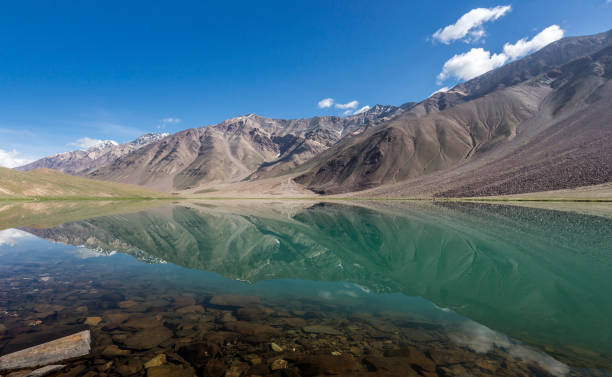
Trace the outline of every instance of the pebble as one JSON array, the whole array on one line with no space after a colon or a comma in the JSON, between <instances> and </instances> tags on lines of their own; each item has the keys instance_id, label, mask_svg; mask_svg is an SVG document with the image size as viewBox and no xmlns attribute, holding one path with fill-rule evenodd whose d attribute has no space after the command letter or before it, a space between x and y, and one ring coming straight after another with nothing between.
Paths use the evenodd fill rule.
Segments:
<instances>
[{"instance_id":1,"label":"pebble","mask_svg":"<svg viewBox=\"0 0 612 377\"><path fill-rule=\"evenodd\" d=\"M96 326L103 321L101 317L87 317L84 323L85 325L92 326Z\"/></svg>"},{"instance_id":2,"label":"pebble","mask_svg":"<svg viewBox=\"0 0 612 377\"><path fill-rule=\"evenodd\" d=\"M167 359L165 354L159 354L144 364L144 368L147 369L154 367L157 367L163 365L167 362Z\"/></svg>"},{"instance_id":3,"label":"pebble","mask_svg":"<svg viewBox=\"0 0 612 377\"><path fill-rule=\"evenodd\" d=\"M288 367L288 363L286 360L282 359L275 359L271 364L270 369L273 371L285 369L289 368Z\"/></svg>"},{"instance_id":4,"label":"pebble","mask_svg":"<svg viewBox=\"0 0 612 377\"><path fill-rule=\"evenodd\" d=\"M283 350L283 348L277 344L276 343L272 343L270 344L272 351L277 352L282 352Z\"/></svg>"}]
</instances>

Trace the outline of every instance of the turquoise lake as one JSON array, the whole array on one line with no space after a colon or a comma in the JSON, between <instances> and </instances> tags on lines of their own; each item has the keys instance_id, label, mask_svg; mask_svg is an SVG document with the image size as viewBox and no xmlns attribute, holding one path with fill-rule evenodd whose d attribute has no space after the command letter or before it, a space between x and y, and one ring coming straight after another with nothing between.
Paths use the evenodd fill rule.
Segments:
<instances>
[{"instance_id":1,"label":"turquoise lake","mask_svg":"<svg viewBox=\"0 0 612 377\"><path fill-rule=\"evenodd\" d=\"M292 370L299 375L333 374L352 375L397 375L402 361L417 375L564 375L612 376L612 218L563 211L494 204L451 202L294 202L178 202L142 210L81 219L47 227L14 226L0 231L0 320L4 328L0 343L0 354L6 354L87 328L93 329L95 356L70 367L108 375L119 374L128 358L104 352L110 344L129 350L132 360L144 360L163 352L169 364L195 371L195 375L211 375L212 359L223 373L233 370L239 375L286 375ZM170 330L168 338L150 347L125 340L143 330L124 326L131 316L144 319L156 317L163 331ZM189 347L219 338L219 353L192 361ZM424 364L401 353L407 346L423 354ZM332 355L333 368L311 358L321 354ZM273 363L281 357L289 363L279 372ZM146 375L146 367L133 366L133 375ZM110 359L112 366L103 373L99 366ZM101 323L93 325L87 319L100 317ZM283 350L269 351L271 342ZM124 318L117 324L110 318Z\"/></svg>"}]
</instances>

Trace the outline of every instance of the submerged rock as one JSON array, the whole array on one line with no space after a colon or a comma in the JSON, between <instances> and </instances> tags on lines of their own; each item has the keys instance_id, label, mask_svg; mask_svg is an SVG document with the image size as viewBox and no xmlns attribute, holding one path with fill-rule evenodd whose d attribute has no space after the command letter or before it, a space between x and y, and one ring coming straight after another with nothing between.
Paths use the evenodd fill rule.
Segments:
<instances>
[{"instance_id":1,"label":"submerged rock","mask_svg":"<svg viewBox=\"0 0 612 377\"><path fill-rule=\"evenodd\" d=\"M394 350L386 351L384 355L387 357L398 357L405 358L408 362L417 367L417 369L432 372L436 370L436 365L434 361L429 358L421 351L413 347L406 347L398 350Z\"/></svg>"},{"instance_id":2,"label":"submerged rock","mask_svg":"<svg viewBox=\"0 0 612 377\"><path fill-rule=\"evenodd\" d=\"M270 368L273 371L285 369L289 368L288 367L288 363L286 360L282 359L276 359L271 363Z\"/></svg>"},{"instance_id":3,"label":"submerged rock","mask_svg":"<svg viewBox=\"0 0 612 377\"><path fill-rule=\"evenodd\" d=\"M210 300L210 304L219 306L242 307L258 304L260 301L259 297L253 296L236 295L228 294L224 294L220 295L216 295Z\"/></svg>"},{"instance_id":4,"label":"submerged rock","mask_svg":"<svg viewBox=\"0 0 612 377\"><path fill-rule=\"evenodd\" d=\"M356 360L351 356L315 355L309 355L311 356L299 357L295 360L298 367L303 371L305 375L312 376L317 376L326 374L331 375L340 375L349 373L358 367Z\"/></svg>"},{"instance_id":5,"label":"submerged rock","mask_svg":"<svg viewBox=\"0 0 612 377\"><path fill-rule=\"evenodd\" d=\"M173 334L170 330L163 326L156 328L152 328L141 331L129 336L122 340L122 344L129 349L142 350L150 349L155 347L167 340L171 338Z\"/></svg>"},{"instance_id":6,"label":"submerged rock","mask_svg":"<svg viewBox=\"0 0 612 377\"><path fill-rule=\"evenodd\" d=\"M90 353L91 349L91 335L89 329L78 333L36 346L32 347L0 357L0 371L5 371L14 369L29 368L47 365L60 361L84 356Z\"/></svg>"},{"instance_id":7,"label":"submerged rock","mask_svg":"<svg viewBox=\"0 0 612 377\"><path fill-rule=\"evenodd\" d=\"M102 323L102 318L100 317L87 317L84 323L85 325L92 326L97 326L101 321Z\"/></svg>"},{"instance_id":8,"label":"submerged rock","mask_svg":"<svg viewBox=\"0 0 612 377\"><path fill-rule=\"evenodd\" d=\"M283 350L283 348L274 342L270 344L272 351L277 352L282 352Z\"/></svg>"},{"instance_id":9,"label":"submerged rock","mask_svg":"<svg viewBox=\"0 0 612 377\"><path fill-rule=\"evenodd\" d=\"M193 377L196 375L193 369L187 366L179 365L166 365L162 366L151 367L147 371L147 377Z\"/></svg>"},{"instance_id":10,"label":"submerged rock","mask_svg":"<svg viewBox=\"0 0 612 377\"><path fill-rule=\"evenodd\" d=\"M140 372L143 368L142 360L135 358L130 358L122 364L118 365L117 370L118 374L122 376L130 376Z\"/></svg>"},{"instance_id":11,"label":"submerged rock","mask_svg":"<svg viewBox=\"0 0 612 377\"><path fill-rule=\"evenodd\" d=\"M189 305L176 310L175 312L180 315L184 314L193 313L197 313L195 312L201 313L205 312L205 308L199 305Z\"/></svg>"},{"instance_id":12,"label":"submerged rock","mask_svg":"<svg viewBox=\"0 0 612 377\"><path fill-rule=\"evenodd\" d=\"M279 336L283 333L279 329L263 324L246 322L240 321L236 321L232 322L224 323L224 327L228 330L244 335L259 336Z\"/></svg>"},{"instance_id":13,"label":"submerged rock","mask_svg":"<svg viewBox=\"0 0 612 377\"><path fill-rule=\"evenodd\" d=\"M309 326L305 326L303 329L306 333L310 333L328 335L342 335L342 332L332 327L323 325L313 325Z\"/></svg>"},{"instance_id":14,"label":"submerged rock","mask_svg":"<svg viewBox=\"0 0 612 377\"><path fill-rule=\"evenodd\" d=\"M147 369L154 367L162 366L162 365L166 364L167 360L167 358L165 354L159 354L144 364L144 368Z\"/></svg>"},{"instance_id":15,"label":"submerged rock","mask_svg":"<svg viewBox=\"0 0 612 377\"><path fill-rule=\"evenodd\" d=\"M102 352L102 356L108 357L125 356L130 354L131 352L128 350L123 350L113 344L106 347Z\"/></svg>"}]
</instances>

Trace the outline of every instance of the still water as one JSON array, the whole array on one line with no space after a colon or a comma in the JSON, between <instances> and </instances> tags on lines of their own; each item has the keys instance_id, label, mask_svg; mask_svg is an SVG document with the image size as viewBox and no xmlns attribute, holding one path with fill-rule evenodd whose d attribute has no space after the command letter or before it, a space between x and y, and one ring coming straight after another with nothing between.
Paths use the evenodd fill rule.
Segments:
<instances>
[{"instance_id":1,"label":"still water","mask_svg":"<svg viewBox=\"0 0 612 377\"><path fill-rule=\"evenodd\" d=\"M405 376L555 375L612 376L612 218L560 211L473 203L330 203L181 202L138 209L120 203L110 211L80 208L82 203L44 208L44 204L5 205L0 211L5 214L0 235L0 356L88 328L93 332L93 355L70 363L61 375L154 375L154 369L166 375L243 376L392 375ZM147 362L163 354L160 367L152 368Z\"/></svg>"}]
</instances>

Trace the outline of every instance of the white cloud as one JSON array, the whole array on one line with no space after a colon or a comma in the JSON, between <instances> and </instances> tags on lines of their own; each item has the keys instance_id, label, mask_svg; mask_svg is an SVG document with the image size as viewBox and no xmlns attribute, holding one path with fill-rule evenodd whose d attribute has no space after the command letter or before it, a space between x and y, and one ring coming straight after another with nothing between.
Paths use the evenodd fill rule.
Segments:
<instances>
[{"instance_id":1,"label":"white cloud","mask_svg":"<svg viewBox=\"0 0 612 377\"><path fill-rule=\"evenodd\" d=\"M344 104L335 104L335 106L336 108L345 110L346 109L353 109L357 107L359 103L359 102L355 100Z\"/></svg>"},{"instance_id":2,"label":"white cloud","mask_svg":"<svg viewBox=\"0 0 612 377\"><path fill-rule=\"evenodd\" d=\"M351 114L352 110L346 110L342 113L345 115Z\"/></svg>"},{"instance_id":3,"label":"white cloud","mask_svg":"<svg viewBox=\"0 0 612 377\"><path fill-rule=\"evenodd\" d=\"M327 98L320 100L318 103L318 108L322 109L331 107L334 103L334 99L332 98Z\"/></svg>"},{"instance_id":4,"label":"white cloud","mask_svg":"<svg viewBox=\"0 0 612 377\"><path fill-rule=\"evenodd\" d=\"M482 48L473 48L469 51L465 53L455 55L444 64L442 71L437 77L438 83L442 83L445 80L452 77L462 80L468 80L478 76L499 67L508 62L522 57L539 50L549 44L563 37L564 31L557 25L551 25L543 30L531 39L524 38L513 44L507 43L504 45L503 52L496 54Z\"/></svg>"},{"instance_id":5,"label":"white cloud","mask_svg":"<svg viewBox=\"0 0 612 377\"><path fill-rule=\"evenodd\" d=\"M492 54L488 51L481 48L473 48L468 52L455 55L444 64L442 71L437 77L439 84L448 78L453 77L463 80L469 80L486 72L501 66L508 60L508 57L502 53L500 54Z\"/></svg>"},{"instance_id":6,"label":"white cloud","mask_svg":"<svg viewBox=\"0 0 612 377\"><path fill-rule=\"evenodd\" d=\"M446 92L450 90L450 87L446 86L445 86L441 88L440 88L432 93L431 92L430 97L435 94L438 93L442 92Z\"/></svg>"},{"instance_id":7,"label":"white cloud","mask_svg":"<svg viewBox=\"0 0 612 377\"><path fill-rule=\"evenodd\" d=\"M529 40L526 38L521 39L514 44L506 43L503 49L504 53L509 59L513 60L524 56L539 50L549 44L563 38L565 32L557 25L551 25L543 30L531 39Z\"/></svg>"},{"instance_id":8,"label":"white cloud","mask_svg":"<svg viewBox=\"0 0 612 377\"><path fill-rule=\"evenodd\" d=\"M180 118L168 117L160 120L161 123L166 124L174 124L182 122Z\"/></svg>"},{"instance_id":9,"label":"white cloud","mask_svg":"<svg viewBox=\"0 0 612 377\"><path fill-rule=\"evenodd\" d=\"M371 107L367 105L365 106L364 106L353 113L353 115L361 114L362 113L368 111Z\"/></svg>"},{"instance_id":10,"label":"white cloud","mask_svg":"<svg viewBox=\"0 0 612 377\"><path fill-rule=\"evenodd\" d=\"M20 157L20 153L15 150L11 150L7 151L0 149L0 166L10 168L18 167L26 164L32 161L32 160L26 158Z\"/></svg>"},{"instance_id":11,"label":"white cloud","mask_svg":"<svg viewBox=\"0 0 612 377\"><path fill-rule=\"evenodd\" d=\"M0 231L0 246L5 245L11 246L15 246L20 239L27 238L31 238L36 237L28 233L18 229L10 228L12 229L7 229Z\"/></svg>"},{"instance_id":12,"label":"white cloud","mask_svg":"<svg viewBox=\"0 0 612 377\"><path fill-rule=\"evenodd\" d=\"M467 42L473 42L478 40L484 36L485 32L482 25L486 22L497 20L511 10L511 5L499 6L491 8L476 8L471 10L459 18L455 24L449 25L436 31L433 35L433 38L445 44L458 40L463 39Z\"/></svg>"},{"instance_id":13,"label":"white cloud","mask_svg":"<svg viewBox=\"0 0 612 377\"><path fill-rule=\"evenodd\" d=\"M109 140L103 140L86 137L84 137L75 141L68 144L68 145L75 146L81 149L85 150L102 144L110 142L110 143L117 144L115 141Z\"/></svg>"}]
</instances>

